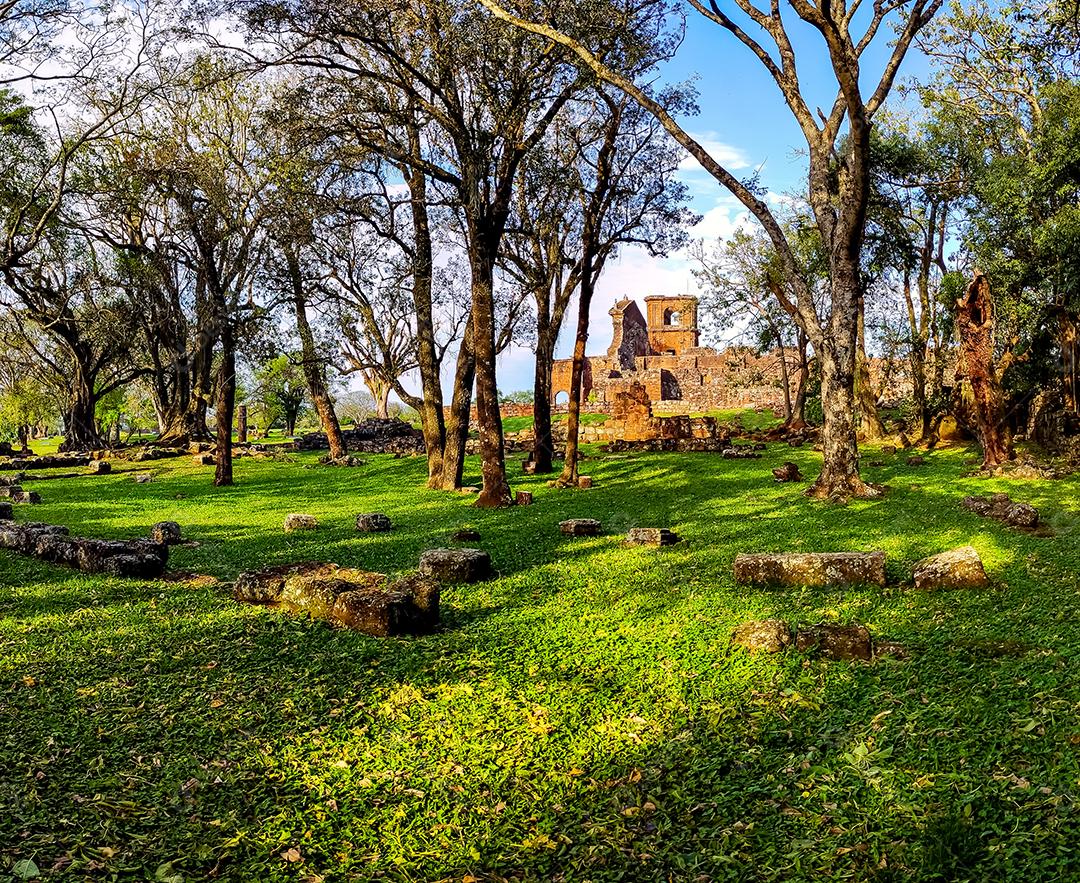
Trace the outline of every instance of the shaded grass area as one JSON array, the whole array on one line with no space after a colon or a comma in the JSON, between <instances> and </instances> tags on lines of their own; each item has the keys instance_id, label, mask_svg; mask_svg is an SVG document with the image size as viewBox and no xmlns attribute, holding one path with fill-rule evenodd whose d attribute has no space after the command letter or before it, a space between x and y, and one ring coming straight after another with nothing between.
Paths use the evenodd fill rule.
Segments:
<instances>
[{"instance_id":1,"label":"shaded grass area","mask_svg":"<svg viewBox=\"0 0 1080 883\"><path fill-rule=\"evenodd\" d=\"M892 487L886 500L833 507L803 498L800 486L773 484L768 470L791 458L810 476L819 464L813 451L777 446L760 461L725 461L710 455L610 455L587 464L598 486L588 491L549 490L543 478L519 478L514 486L534 491L537 505L497 513L474 510L470 498L423 490L424 460L373 456L359 469L327 469L305 454L288 463L238 460L236 488L212 489L209 469L181 460L138 465L156 481L136 486L126 474L46 483L32 517L98 537L135 537L163 518L180 521L192 545L173 550L172 569L229 581L242 569L314 558L396 574L463 525L477 526L501 576L491 583L445 591L443 632L414 640L378 640L229 600L227 587L202 580L143 582L91 578L0 552L0 875L28 859L48 878L102 880L642 880L1059 880L1079 877L1080 678L1079 483L965 478L970 452L944 449L913 470L899 454L866 475ZM797 622L857 620L910 648L911 659L829 664L797 655L752 657L728 647L731 630L745 619L774 616ZM889 554L887 589L754 591L732 585L731 564L738 551L880 549ZM969 541L981 552L995 586L984 592L923 594L906 587L914 560ZM958 507L960 496L1002 490L1040 507L1057 535L1051 539L1013 532ZM663 551L621 548L619 534L638 525L673 527L686 541ZM576 541L558 534L559 519L601 518L608 535ZM390 535L357 535L352 520L360 511L385 511L398 526ZM319 532L285 536L280 525L290 511L319 516Z\"/></svg>"}]
</instances>

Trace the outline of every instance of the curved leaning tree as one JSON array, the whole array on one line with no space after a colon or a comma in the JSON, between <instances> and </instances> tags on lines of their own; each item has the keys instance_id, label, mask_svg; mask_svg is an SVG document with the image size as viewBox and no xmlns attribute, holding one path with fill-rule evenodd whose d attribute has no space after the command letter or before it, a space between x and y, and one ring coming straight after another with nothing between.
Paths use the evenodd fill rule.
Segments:
<instances>
[{"instance_id":1,"label":"curved leaning tree","mask_svg":"<svg viewBox=\"0 0 1080 883\"><path fill-rule=\"evenodd\" d=\"M781 303L812 343L822 368L823 471L808 493L819 498L877 497L881 490L861 480L858 464L855 383L860 303L862 288L860 269L870 191L870 138L874 119L891 91L900 67L917 34L939 10L942 0L875 0L871 9L863 9L860 0L774 0L764 9L747 0L731 0L723 4L684 0L698 13L747 48L770 75L806 139L809 161L808 195L815 222L827 251L830 274L827 299L819 310L799 269L796 253L781 224L751 182L740 180L680 125L662 103L600 59L585 40L529 18L533 4L496 0L477 0L496 17L568 49L598 77L624 91L659 120L667 131L725 188L733 194L760 223L778 254L786 284ZM837 95L829 111L814 109L800 81L799 62L788 28L798 20L807 25L819 36L836 81ZM876 79L862 68L869 49L885 42L891 29L894 39ZM667 3L656 0L638 5L637 15L660 19L670 13ZM810 63L820 62L816 53Z\"/></svg>"}]
</instances>

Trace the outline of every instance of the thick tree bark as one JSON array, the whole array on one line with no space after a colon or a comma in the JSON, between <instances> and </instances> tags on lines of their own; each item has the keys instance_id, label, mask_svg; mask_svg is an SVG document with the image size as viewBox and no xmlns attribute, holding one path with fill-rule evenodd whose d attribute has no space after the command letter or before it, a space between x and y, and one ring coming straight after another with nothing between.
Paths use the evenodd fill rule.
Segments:
<instances>
[{"instance_id":1,"label":"thick tree bark","mask_svg":"<svg viewBox=\"0 0 1080 883\"><path fill-rule=\"evenodd\" d=\"M435 333L432 297L433 275L433 249L427 198L427 180L425 174L405 166L401 169L409 186L413 231L413 299L416 318L417 359L421 381L422 402L418 408L425 441L428 464L428 488L437 488L444 485L443 457L447 440L441 380L440 359ZM423 155L418 131L410 129L410 146L415 155Z\"/></svg>"},{"instance_id":2,"label":"thick tree bark","mask_svg":"<svg viewBox=\"0 0 1080 883\"><path fill-rule=\"evenodd\" d=\"M95 380L89 373L80 356L80 352L72 347L73 369L69 382L69 398L65 422L65 439L58 449L63 452L72 451L84 451L105 447L106 443L99 433L96 421L97 394L94 388Z\"/></svg>"},{"instance_id":3,"label":"thick tree bark","mask_svg":"<svg viewBox=\"0 0 1080 883\"><path fill-rule=\"evenodd\" d=\"M204 357L198 360L192 391L190 410L190 419L191 425L190 434L191 440L207 440L211 438L208 422L209 403L214 398L213 367L213 354L210 350Z\"/></svg>"},{"instance_id":4,"label":"thick tree bark","mask_svg":"<svg viewBox=\"0 0 1080 883\"><path fill-rule=\"evenodd\" d=\"M170 363L155 371L151 384L152 394L158 422L158 444L186 444L191 438L194 427L190 362L187 353L175 354Z\"/></svg>"},{"instance_id":5,"label":"thick tree bark","mask_svg":"<svg viewBox=\"0 0 1080 883\"><path fill-rule=\"evenodd\" d=\"M232 329L227 322L221 333L222 350L217 379L216 418L216 431L215 486L228 486L233 484L232 445L232 429L236 388L235 357Z\"/></svg>"},{"instance_id":6,"label":"thick tree bark","mask_svg":"<svg viewBox=\"0 0 1080 883\"><path fill-rule=\"evenodd\" d=\"M797 329L797 345L799 357L799 378L793 405L792 419L789 425L789 429L800 429L806 426L806 418L805 409L810 371L810 366L808 356L808 339L803 329Z\"/></svg>"},{"instance_id":7,"label":"thick tree bark","mask_svg":"<svg viewBox=\"0 0 1080 883\"><path fill-rule=\"evenodd\" d=\"M553 472L554 448L554 438L552 422L551 394L555 341L558 331L556 327L553 334L550 323L545 323L543 327L538 327L534 373L533 421L534 441L531 457L537 474L547 474Z\"/></svg>"},{"instance_id":8,"label":"thick tree bark","mask_svg":"<svg viewBox=\"0 0 1080 883\"><path fill-rule=\"evenodd\" d=\"M232 439L236 386L235 357L235 333L224 292L219 289L214 292L214 306L221 352L216 381L215 417L216 421L215 486L229 486L233 484Z\"/></svg>"},{"instance_id":9,"label":"thick tree bark","mask_svg":"<svg viewBox=\"0 0 1080 883\"><path fill-rule=\"evenodd\" d=\"M777 336L780 357L781 379L783 385L784 403L785 412L784 415L784 426L790 426L793 421L793 405L790 386L790 374L787 363L787 349L783 342L783 338L775 328L774 332Z\"/></svg>"},{"instance_id":10,"label":"thick tree bark","mask_svg":"<svg viewBox=\"0 0 1080 883\"><path fill-rule=\"evenodd\" d=\"M1058 308L1058 340L1062 355L1062 382L1064 406L1068 410L1076 412L1080 406L1080 332L1075 314L1067 308L1063 306Z\"/></svg>"},{"instance_id":11,"label":"thick tree bark","mask_svg":"<svg viewBox=\"0 0 1080 883\"><path fill-rule=\"evenodd\" d=\"M569 392L567 426L567 441L564 467L558 480L560 486L575 486L578 480L579 440L581 397L589 322L589 306L585 296L587 286L583 280L571 376L571 388Z\"/></svg>"},{"instance_id":12,"label":"thick tree bark","mask_svg":"<svg viewBox=\"0 0 1080 883\"><path fill-rule=\"evenodd\" d=\"M834 260L831 298L833 311L828 336L816 347L822 374L822 401L824 420L822 435L823 465L821 474L808 491L809 496L824 499L845 500L853 496L864 497L881 496L881 490L865 483L860 479L856 421L855 376L858 344L860 280L858 262L854 260Z\"/></svg>"},{"instance_id":13,"label":"thick tree bark","mask_svg":"<svg viewBox=\"0 0 1080 883\"><path fill-rule=\"evenodd\" d=\"M957 378L970 384L978 433L984 454L983 468L992 468L1007 462L1013 455L1010 432L1005 419L1003 395L994 364L994 305L989 281L985 275L977 270L964 295L957 302L957 328L960 339L960 354L957 366Z\"/></svg>"},{"instance_id":14,"label":"thick tree bark","mask_svg":"<svg viewBox=\"0 0 1080 883\"><path fill-rule=\"evenodd\" d=\"M482 508L496 508L511 505L513 501L506 475L504 443L496 376L496 355L493 278L494 272L494 255L478 245L474 234L471 255L473 296L473 344L475 359L477 422L480 440L483 486L475 505Z\"/></svg>"},{"instance_id":15,"label":"thick tree bark","mask_svg":"<svg viewBox=\"0 0 1080 883\"><path fill-rule=\"evenodd\" d=\"M473 388L475 377L475 359L472 341L472 324L470 320L457 357L451 408L445 423L445 448L442 460L442 473L439 487L444 490L456 490L462 486L466 443L468 438Z\"/></svg>"},{"instance_id":16,"label":"thick tree bark","mask_svg":"<svg viewBox=\"0 0 1080 883\"><path fill-rule=\"evenodd\" d=\"M329 394L324 362L319 358L312 329L307 314L307 302L300 265L294 253L286 248L286 258L293 288L293 302L298 334L301 344L302 368L309 395L313 403L322 428L328 439L330 460L340 460L347 456L347 447L334 406Z\"/></svg>"}]
</instances>

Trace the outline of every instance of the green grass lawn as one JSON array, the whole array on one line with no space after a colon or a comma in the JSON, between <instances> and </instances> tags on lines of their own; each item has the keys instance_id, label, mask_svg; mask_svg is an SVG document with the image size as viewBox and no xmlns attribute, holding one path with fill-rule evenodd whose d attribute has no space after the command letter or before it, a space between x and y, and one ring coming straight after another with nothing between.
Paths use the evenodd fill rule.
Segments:
<instances>
[{"instance_id":1,"label":"green grass lawn","mask_svg":"<svg viewBox=\"0 0 1080 883\"><path fill-rule=\"evenodd\" d=\"M502 421L504 432L516 432L532 428L534 421L532 416L524 417L504 417ZM580 418L581 425L597 425L602 424L608 419L608 415L596 413L581 413ZM567 415L553 415L553 423L566 423Z\"/></svg>"},{"instance_id":2,"label":"green grass lawn","mask_svg":"<svg viewBox=\"0 0 1080 883\"><path fill-rule=\"evenodd\" d=\"M240 460L236 487L217 490L190 458L137 465L157 480L138 486L126 474L34 484L46 502L17 516L64 524L83 536L136 537L162 518L179 521L192 545L174 549L172 568L191 577L151 583L93 578L0 552L0 874L38 870L45 879L120 881L514 881L1080 880L1080 581L1080 481L990 481L966 476L971 452L938 450L921 470L907 467L901 454L865 474L892 487L886 500L835 507L805 499L799 486L774 484L768 470L789 458L813 476L818 455L777 445L760 461L726 461L711 455L611 455L585 464L597 487L589 491L549 490L543 477L515 479L515 486L535 492L536 506L499 512L477 512L468 497L422 490L425 461L376 456L357 469L320 468L315 453L286 462ZM398 574L464 524L477 526L501 576L488 584L447 589L443 632L416 640L379 640L272 610L233 603L224 584L245 568L316 559ZM730 566L738 551L885 549L892 586L885 590L751 590L733 585ZM735 625L762 616L801 622L857 620L910 648L910 659L845 664L787 655L754 658L728 645ZM969 541L981 552L995 586L985 591L920 594L907 586L915 560ZM1056 537L1015 533L959 508L963 494L1001 490L1040 506ZM663 551L621 548L620 535L634 525L672 527L685 543ZM571 516L600 518L608 534L595 540L563 538L556 523ZM357 535L353 517L363 511L386 511L398 526L390 535ZM280 524L290 511L315 514L323 525L314 535L283 535Z\"/></svg>"}]
</instances>

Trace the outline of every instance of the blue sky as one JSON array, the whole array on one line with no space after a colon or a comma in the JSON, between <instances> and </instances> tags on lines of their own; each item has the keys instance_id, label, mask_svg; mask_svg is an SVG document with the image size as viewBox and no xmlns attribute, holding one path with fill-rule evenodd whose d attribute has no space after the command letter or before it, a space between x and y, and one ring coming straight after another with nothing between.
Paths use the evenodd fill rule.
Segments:
<instances>
[{"instance_id":1,"label":"blue sky","mask_svg":"<svg viewBox=\"0 0 1080 883\"><path fill-rule=\"evenodd\" d=\"M663 67L662 79L671 83L694 78L699 94L700 115L680 122L741 178L761 167L761 180L774 199L800 187L805 171L805 139L767 72L749 50L722 29L690 9L685 41L675 59ZM607 312L615 301L625 296L640 300L650 294L698 292L691 266L683 254L655 260L639 249L627 249L609 267L599 286L592 312L589 354L604 352L611 340L611 326ZM741 205L692 159L688 158L680 175L691 191L693 208L705 218L690 234L696 239L712 240L729 235L738 225L751 223ZM835 80L821 38L800 22L792 21L789 28L799 61L800 80L813 108L829 109L836 94ZM499 388L505 392L532 388L532 352L519 348L503 354L499 366ZM868 91L877 81L890 51L893 30L886 24L863 59L864 89ZM900 71L900 81L926 73L927 60L914 48ZM559 356L570 355L576 304L560 339ZM868 0L858 16L865 21L873 6ZM796 19L785 3L788 21ZM890 106L900 104L897 95Z\"/></svg>"}]
</instances>

